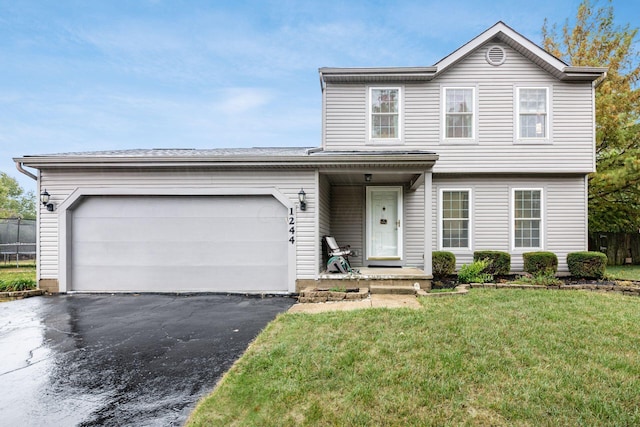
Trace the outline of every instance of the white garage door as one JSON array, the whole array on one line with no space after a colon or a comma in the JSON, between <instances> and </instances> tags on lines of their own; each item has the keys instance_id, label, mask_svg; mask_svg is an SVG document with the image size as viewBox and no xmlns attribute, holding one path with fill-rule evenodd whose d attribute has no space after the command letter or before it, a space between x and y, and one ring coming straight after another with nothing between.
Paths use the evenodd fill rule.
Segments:
<instances>
[{"instance_id":1,"label":"white garage door","mask_svg":"<svg viewBox=\"0 0 640 427\"><path fill-rule=\"evenodd\" d=\"M80 291L177 292L193 291L216 292L287 292L288 262L287 209L272 196L91 196L83 200L73 211L71 230L71 290Z\"/></svg>"}]
</instances>

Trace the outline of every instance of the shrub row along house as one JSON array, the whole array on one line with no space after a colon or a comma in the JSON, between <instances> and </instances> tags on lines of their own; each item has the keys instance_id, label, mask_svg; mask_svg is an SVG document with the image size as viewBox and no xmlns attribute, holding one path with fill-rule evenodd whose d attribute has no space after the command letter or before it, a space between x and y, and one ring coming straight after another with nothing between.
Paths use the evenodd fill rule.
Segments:
<instances>
[{"instance_id":1,"label":"shrub row along house","mask_svg":"<svg viewBox=\"0 0 640 427\"><path fill-rule=\"evenodd\" d=\"M560 269L566 271L566 254L587 248L587 175L594 170L594 88L604 77L607 69L570 66L542 49L500 21L433 66L386 68L321 68L322 144L316 148L161 149L29 155L14 159L22 172L26 166L37 169L39 191L50 193L49 209L43 205L39 211L38 276L40 287L53 291L192 291L293 292L318 278L325 268L321 237L331 234L341 244L351 244L353 266L416 266L431 276L432 250L454 251L458 265L472 261L474 250L489 249L510 252L513 271L522 271L522 252L549 250L559 255Z\"/></svg>"}]
</instances>

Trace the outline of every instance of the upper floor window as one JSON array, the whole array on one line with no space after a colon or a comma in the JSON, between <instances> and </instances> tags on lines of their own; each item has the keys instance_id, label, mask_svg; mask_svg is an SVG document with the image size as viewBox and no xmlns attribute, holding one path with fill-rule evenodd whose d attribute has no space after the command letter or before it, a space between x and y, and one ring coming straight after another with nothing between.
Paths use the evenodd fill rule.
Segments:
<instances>
[{"instance_id":1,"label":"upper floor window","mask_svg":"<svg viewBox=\"0 0 640 427\"><path fill-rule=\"evenodd\" d=\"M518 139L548 139L548 88L537 88L523 87L517 89L518 127Z\"/></svg>"},{"instance_id":2,"label":"upper floor window","mask_svg":"<svg viewBox=\"0 0 640 427\"><path fill-rule=\"evenodd\" d=\"M444 107L445 115L444 119L445 123L444 135L446 139L474 139L474 110L475 102L474 97L475 93L474 88L444 88Z\"/></svg>"},{"instance_id":3,"label":"upper floor window","mask_svg":"<svg viewBox=\"0 0 640 427\"><path fill-rule=\"evenodd\" d=\"M400 139L400 112L401 108L400 99L400 88L388 88L370 88L370 139Z\"/></svg>"},{"instance_id":4,"label":"upper floor window","mask_svg":"<svg viewBox=\"0 0 640 427\"><path fill-rule=\"evenodd\" d=\"M470 248L469 240L470 238L470 190L441 190L441 210L440 214L441 222L441 248Z\"/></svg>"},{"instance_id":5,"label":"upper floor window","mask_svg":"<svg viewBox=\"0 0 640 427\"><path fill-rule=\"evenodd\" d=\"M515 189L513 193L514 243L514 248L542 248L542 190L538 189Z\"/></svg>"}]
</instances>

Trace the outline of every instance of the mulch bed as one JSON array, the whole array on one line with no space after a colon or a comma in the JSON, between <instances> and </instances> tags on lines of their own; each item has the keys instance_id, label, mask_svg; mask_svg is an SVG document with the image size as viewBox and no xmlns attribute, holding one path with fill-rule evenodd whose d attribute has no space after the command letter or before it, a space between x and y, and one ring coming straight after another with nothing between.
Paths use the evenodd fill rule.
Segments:
<instances>
[{"instance_id":1,"label":"mulch bed","mask_svg":"<svg viewBox=\"0 0 640 427\"><path fill-rule=\"evenodd\" d=\"M566 277L558 277L559 280L563 281L565 286L577 286L590 285L607 287L614 286L636 287L640 287L640 281L614 280L610 280L600 279L602 280L575 278L568 276ZM452 275L442 278L433 279L432 288L437 289L452 289L460 284L456 275ZM510 275L506 276L495 276L493 283L502 284L512 283L518 279L521 275Z\"/></svg>"}]
</instances>

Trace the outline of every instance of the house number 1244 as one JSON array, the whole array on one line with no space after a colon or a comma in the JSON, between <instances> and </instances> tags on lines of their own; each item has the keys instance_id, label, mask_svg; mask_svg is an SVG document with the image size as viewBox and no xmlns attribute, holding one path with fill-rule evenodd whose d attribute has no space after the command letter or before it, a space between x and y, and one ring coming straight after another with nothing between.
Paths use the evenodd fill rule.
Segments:
<instances>
[{"instance_id":1,"label":"house number 1244","mask_svg":"<svg viewBox=\"0 0 640 427\"><path fill-rule=\"evenodd\" d=\"M295 240L294 236L295 234L295 220L293 210L293 208L290 208L290 210L288 220L288 225L290 226L289 230L290 236L290 238L288 239L291 244L294 244Z\"/></svg>"}]
</instances>

